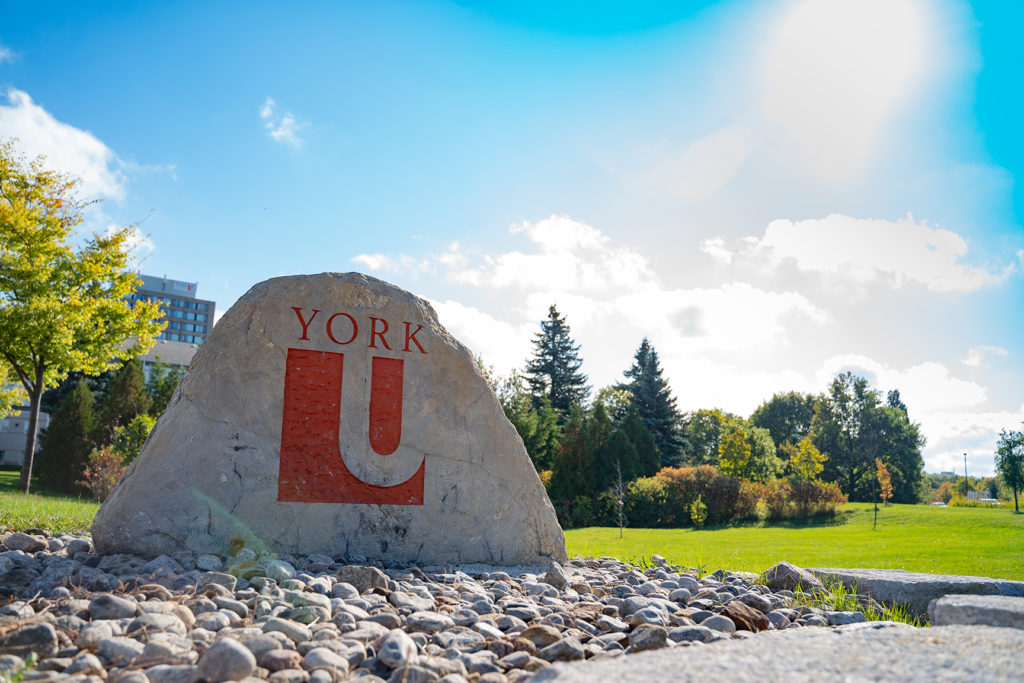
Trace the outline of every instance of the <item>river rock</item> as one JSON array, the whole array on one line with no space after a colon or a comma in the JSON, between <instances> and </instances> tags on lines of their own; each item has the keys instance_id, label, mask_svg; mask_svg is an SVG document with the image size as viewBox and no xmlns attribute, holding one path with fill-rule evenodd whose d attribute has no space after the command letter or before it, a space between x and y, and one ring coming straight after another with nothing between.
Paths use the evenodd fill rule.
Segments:
<instances>
[{"instance_id":1,"label":"river rock","mask_svg":"<svg viewBox=\"0 0 1024 683\"><path fill-rule=\"evenodd\" d=\"M224 315L196 354L184 378L140 453L98 513L92 528L95 547L102 553L132 552L150 557L182 551L227 556L241 545L260 551L356 556L391 561L548 565L567 561L564 538L548 498L521 441L468 350L442 327L429 303L387 283L356 273L280 277L257 284Z\"/></svg>"}]
</instances>

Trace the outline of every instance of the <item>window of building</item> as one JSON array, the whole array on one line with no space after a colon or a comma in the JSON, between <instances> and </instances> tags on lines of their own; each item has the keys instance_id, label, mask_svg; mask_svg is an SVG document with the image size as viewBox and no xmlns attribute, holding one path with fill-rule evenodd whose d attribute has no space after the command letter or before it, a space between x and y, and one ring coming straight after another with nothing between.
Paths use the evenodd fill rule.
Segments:
<instances>
[{"instance_id":1,"label":"window of building","mask_svg":"<svg viewBox=\"0 0 1024 683\"><path fill-rule=\"evenodd\" d=\"M179 339L179 335L175 333L172 333L167 336L168 340L174 341L178 341Z\"/></svg>"},{"instance_id":2,"label":"window of building","mask_svg":"<svg viewBox=\"0 0 1024 683\"><path fill-rule=\"evenodd\" d=\"M201 322L206 322L207 318L208 317L204 314L196 314L194 319Z\"/></svg>"},{"instance_id":3,"label":"window of building","mask_svg":"<svg viewBox=\"0 0 1024 683\"><path fill-rule=\"evenodd\" d=\"M176 318L180 318L185 317L185 316L184 312L175 309L171 311L171 316Z\"/></svg>"}]
</instances>

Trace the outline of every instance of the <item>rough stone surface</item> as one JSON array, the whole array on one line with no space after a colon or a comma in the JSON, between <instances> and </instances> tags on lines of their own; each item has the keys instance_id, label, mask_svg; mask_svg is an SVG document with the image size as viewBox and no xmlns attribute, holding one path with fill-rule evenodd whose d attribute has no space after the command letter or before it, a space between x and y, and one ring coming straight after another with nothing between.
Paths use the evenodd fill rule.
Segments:
<instances>
[{"instance_id":1,"label":"rough stone surface","mask_svg":"<svg viewBox=\"0 0 1024 683\"><path fill-rule=\"evenodd\" d=\"M818 578L811 572L784 561L780 561L764 572L763 576L767 586L775 590L783 589L793 591L799 589L805 592L823 591L824 587Z\"/></svg>"},{"instance_id":2,"label":"rough stone surface","mask_svg":"<svg viewBox=\"0 0 1024 683\"><path fill-rule=\"evenodd\" d=\"M100 553L130 552L149 557L183 551L224 556L239 543L280 553L317 553L427 563L470 562L547 565L566 561L565 543L552 507L522 443L475 364L472 353L443 329L429 303L385 282L356 273L280 277L257 284L226 313L197 352L186 375L138 457L101 508L93 523L93 540ZM288 371L292 384L284 391Z\"/></svg>"},{"instance_id":3,"label":"rough stone surface","mask_svg":"<svg viewBox=\"0 0 1024 683\"><path fill-rule=\"evenodd\" d=\"M925 681L1012 681L1020 678L1020 653L1024 651L1024 632L979 626L948 626L920 629L902 625L877 626L878 622L828 629L795 629L724 643L716 643L696 649L669 648L625 657L567 665L557 664L536 674L531 680L536 682L589 683L593 681L648 682L693 681L758 682L769 680L804 681L842 680L847 681L902 680Z\"/></svg>"},{"instance_id":4,"label":"rough stone surface","mask_svg":"<svg viewBox=\"0 0 1024 683\"><path fill-rule=\"evenodd\" d=\"M726 604L722 614L728 617L733 621L737 628L753 632L757 632L768 629L770 625L770 621L764 613L738 600L734 600Z\"/></svg>"},{"instance_id":5,"label":"rough stone surface","mask_svg":"<svg viewBox=\"0 0 1024 683\"><path fill-rule=\"evenodd\" d=\"M997 595L1024 597L1024 581L1017 581L970 576L946 575L907 572L902 570L864 569L810 569L817 577L840 582L848 589L856 590L858 594L869 596L884 604L905 605L919 615L925 615L932 600L952 594Z\"/></svg>"},{"instance_id":6,"label":"rough stone surface","mask_svg":"<svg viewBox=\"0 0 1024 683\"><path fill-rule=\"evenodd\" d=\"M1018 597L983 595L948 595L931 602L928 609L929 620L933 626L938 626L959 624L964 625L980 625L1024 629L1024 598Z\"/></svg>"}]
</instances>

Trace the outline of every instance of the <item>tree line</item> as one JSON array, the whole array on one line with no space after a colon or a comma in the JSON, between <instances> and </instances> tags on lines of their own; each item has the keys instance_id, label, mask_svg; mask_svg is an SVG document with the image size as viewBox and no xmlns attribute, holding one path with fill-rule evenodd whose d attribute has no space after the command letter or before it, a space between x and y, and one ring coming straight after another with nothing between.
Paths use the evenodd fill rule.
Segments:
<instances>
[{"instance_id":1,"label":"tree line","mask_svg":"<svg viewBox=\"0 0 1024 683\"><path fill-rule=\"evenodd\" d=\"M651 341L643 337L621 382L599 389L590 400L591 389L567 321L552 304L533 341L533 351L522 372L515 371L505 378L490 377L506 415L517 429L563 523L569 526L610 519L647 496L647 507L663 505L651 490L687 486L689 491L673 504L687 508L715 505L709 517L721 521L749 516L751 497L778 516L816 511L818 503L831 508L841 499L867 501L885 498L898 503L917 503L923 481L922 436L896 389L884 396L865 379L848 372L838 375L822 394L776 393L746 418L715 408L680 412ZM632 522L651 522L650 514L631 510ZM664 514L667 518L695 520L693 514ZM728 500L707 500L716 490Z\"/></svg>"},{"instance_id":2,"label":"tree line","mask_svg":"<svg viewBox=\"0 0 1024 683\"><path fill-rule=\"evenodd\" d=\"M146 380L141 362L134 358L114 370L92 377L76 373L43 395L42 405L51 415L50 425L41 435L35 470L39 484L48 491L72 495L87 495L98 500L104 500L127 467L137 455L159 416L163 413L184 372L180 367L157 363Z\"/></svg>"}]
</instances>

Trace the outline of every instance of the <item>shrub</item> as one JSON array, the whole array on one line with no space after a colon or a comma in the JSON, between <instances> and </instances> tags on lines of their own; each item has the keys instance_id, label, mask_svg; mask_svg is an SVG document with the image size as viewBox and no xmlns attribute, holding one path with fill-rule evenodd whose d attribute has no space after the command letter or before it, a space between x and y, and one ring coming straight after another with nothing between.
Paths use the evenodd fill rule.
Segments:
<instances>
[{"instance_id":1,"label":"shrub","mask_svg":"<svg viewBox=\"0 0 1024 683\"><path fill-rule=\"evenodd\" d=\"M756 518L758 514L758 506L763 497L764 484L745 480L741 480L739 484L739 488L736 501L733 512L733 519L738 520L743 520Z\"/></svg>"},{"instance_id":2,"label":"shrub","mask_svg":"<svg viewBox=\"0 0 1024 683\"><path fill-rule=\"evenodd\" d=\"M88 457L82 480L76 483L87 488L94 499L102 503L107 498L123 475L128 465L124 456L108 445L92 451Z\"/></svg>"},{"instance_id":3,"label":"shrub","mask_svg":"<svg viewBox=\"0 0 1024 683\"><path fill-rule=\"evenodd\" d=\"M773 520L784 519L791 515L793 492L789 482L783 479L779 479L768 483L763 486L762 492L767 514L767 518Z\"/></svg>"},{"instance_id":4,"label":"shrub","mask_svg":"<svg viewBox=\"0 0 1024 683\"><path fill-rule=\"evenodd\" d=\"M657 477L645 477L634 480L628 484L624 499L626 516L631 527L649 528L669 526L665 519L667 515L666 505L667 499L664 480Z\"/></svg>"},{"instance_id":5,"label":"shrub","mask_svg":"<svg viewBox=\"0 0 1024 683\"><path fill-rule=\"evenodd\" d=\"M719 524L728 522L733 517L739 493L739 480L719 473L716 468L710 465L700 465L695 467L664 468L655 476L664 482L667 513L664 523L670 526L675 525L682 526L692 519L689 513L695 501L700 497L707 508L706 524Z\"/></svg>"},{"instance_id":6,"label":"shrub","mask_svg":"<svg viewBox=\"0 0 1024 683\"><path fill-rule=\"evenodd\" d=\"M698 495L697 499L691 504L689 511L691 521L694 527L698 529L702 529L708 516L707 506L703 503L702 496Z\"/></svg>"}]
</instances>

